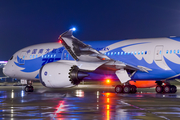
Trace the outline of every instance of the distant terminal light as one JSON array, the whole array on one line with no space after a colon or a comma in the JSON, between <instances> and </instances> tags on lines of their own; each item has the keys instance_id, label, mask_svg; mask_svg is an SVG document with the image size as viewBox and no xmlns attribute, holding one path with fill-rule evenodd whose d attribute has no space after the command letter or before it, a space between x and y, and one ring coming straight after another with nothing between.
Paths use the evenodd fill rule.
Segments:
<instances>
[{"instance_id":1,"label":"distant terminal light","mask_svg":"<svg viewBox=\"0 0 180 120\"><path fill-rule=\"evenodd\" d=\"M6 64L8 62L6 61L0 61L0 64Z\"/></svg>"},{"instance_id":2,"label":"distant terminal light","mask_svg":"<svg viewBox=\"0 0 180 120\"><path fill-rule=\"evenodd\" d=\"M170 36L170 38L177 37L175 36Z\"/></svg>"},{"instance_id":3,"label":"distant terminal light","mask_svg":"<svg viewBox=\"0 0 180 120\"><path fill-rule=\"evenodd\" d=\"M0 68L3 68L7 63L7 61L0 61Z\"/></svg>"}]
</instances>

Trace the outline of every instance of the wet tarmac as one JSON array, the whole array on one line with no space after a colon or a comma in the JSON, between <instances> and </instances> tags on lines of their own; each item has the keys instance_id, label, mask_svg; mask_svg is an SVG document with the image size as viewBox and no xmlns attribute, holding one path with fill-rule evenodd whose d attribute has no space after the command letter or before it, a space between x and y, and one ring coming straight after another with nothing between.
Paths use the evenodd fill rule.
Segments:
<instances>
[{"instance_id":1,"label":"wet tarmac","mask_svg":"<svg viewBox=\"0 0 180 120\"><path fill-rule=\"evenodd\" d=\"M138 120L176 120L180 120L180 88L176 94L157 94L154 89L138 89L138 92L135 94L118 94L114 93L114 89L111 87L96 87L82 86L74 88L64 89L50 89L40 86L34 86L35 90L33 93L26 93L23 91L24 87L20 86L0 86L0 119L5 120L21 120L19 119L28 120L129 120L133 119Z\"/></svg>"}]
</instances>

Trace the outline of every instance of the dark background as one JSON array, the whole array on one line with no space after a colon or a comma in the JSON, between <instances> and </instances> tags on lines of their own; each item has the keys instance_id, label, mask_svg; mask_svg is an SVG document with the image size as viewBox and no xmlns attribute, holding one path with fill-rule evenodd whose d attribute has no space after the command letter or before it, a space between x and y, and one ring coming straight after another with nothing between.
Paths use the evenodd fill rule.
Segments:
<instances>
[{"instance_id":1,"label":"dark background","mask_svg":"<svg viewBox=\"0 0 180 120\"><path fill-rule=\"evenodd\" d=\"M113 40L135 38L146 38L159 37L180 36L180 0L111 0L107 1L103 0L80 0L82 1L76 0L0 0L0 60L7 60L18 50L24 47L35 44L49 42L56 42L59 35L64 32L73 27L77 27L77 31L74 34L74 36L83 41L96 40Z\"/></svg>"}]
</instances>

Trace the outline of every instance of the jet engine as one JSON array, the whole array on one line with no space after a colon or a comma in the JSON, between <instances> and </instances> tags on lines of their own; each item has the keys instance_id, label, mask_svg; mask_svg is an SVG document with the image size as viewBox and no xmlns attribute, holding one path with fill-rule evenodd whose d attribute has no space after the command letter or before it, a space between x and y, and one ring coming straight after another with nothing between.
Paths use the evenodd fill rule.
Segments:
<instances>
[{"instance_id":1,"label":"jet engine","mask_svg":"<svg viewBox=\"0 0 180 120\"><path fill-rule=\"evenodd\" d=\"M40 81L44 86L52 88L62 88L71 87L75 85L77 85L81 82L83 78L88 76L87 72L78 68L77 66L67 62L68 63L62 62L64 63L58 62L53 62L45 65L40 69L40 74L39 72L40 77Z\"/></svg>"}]
</instances>

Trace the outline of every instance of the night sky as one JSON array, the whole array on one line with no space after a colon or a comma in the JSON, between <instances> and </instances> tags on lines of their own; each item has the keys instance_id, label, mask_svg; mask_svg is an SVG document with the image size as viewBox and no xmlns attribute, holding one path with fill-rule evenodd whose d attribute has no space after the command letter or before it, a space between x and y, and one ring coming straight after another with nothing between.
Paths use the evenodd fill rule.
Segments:
<instances>
[{"instance_id":1,"label":"night sky","mask_svg":"<svg viewBox=\"0 0 180 120\"><path fill-rule=\"evenodd\" d=\"M116 40L134 38L146 38L159 37L180 36L180 0L112 0L80 0L82 1L76 0L0 0L0 60L7 60L18 50L24 47L31 45L40 43L53 42L57 42L57 39L61 33L62 33L73 27L77 27L77 31L74 34L74 36L83 41L96 40Z\"/></svg>"}]
</instances>

